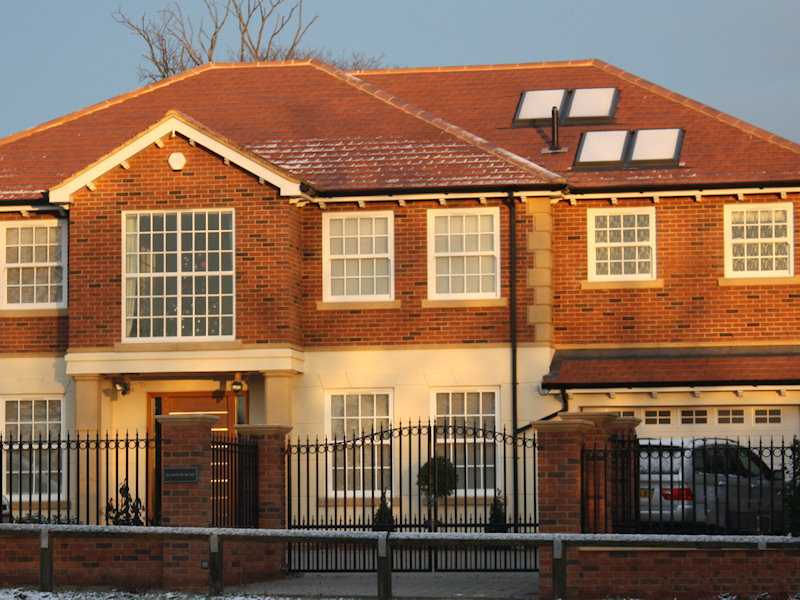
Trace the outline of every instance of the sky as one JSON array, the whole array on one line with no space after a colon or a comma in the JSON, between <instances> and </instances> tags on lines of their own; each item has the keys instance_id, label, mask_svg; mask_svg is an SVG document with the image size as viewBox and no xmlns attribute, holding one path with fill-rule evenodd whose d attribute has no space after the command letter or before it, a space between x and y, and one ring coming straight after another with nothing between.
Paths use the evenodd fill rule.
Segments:
<instances>
[{"instance_id":1,"label":"sky","mask_svg":"<svg viewBox=\"0 0 800 600\"><path fill-rule=\"evenodd\" d=\"M558 0L304 0L305 15L320 15L305 37L308 46L328 48L334 55L355 51L383 58L385 65L402 67L518 63L598 58L645 79L796 142L800 142L800 34L800 0ZM110 13L118 7L131 17L157 13L169 0L0 0L0 138L142 86L136 71L145 47L141 40L113 20ZM185 13L203 15L202 0L178 0ZM224 48L218 60L228 60Z\"/></svg>"}]
</instances>

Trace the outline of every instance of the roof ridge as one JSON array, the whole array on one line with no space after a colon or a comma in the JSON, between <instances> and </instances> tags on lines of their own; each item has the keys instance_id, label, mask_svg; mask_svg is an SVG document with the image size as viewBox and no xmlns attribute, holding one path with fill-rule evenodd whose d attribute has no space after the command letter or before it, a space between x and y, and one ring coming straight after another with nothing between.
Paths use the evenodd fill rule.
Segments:
<instances>
[{"instance_id":1,"label":"roof ridge","mask_svg":"<svg viewBox=\"0 0 800 600\"><path fill-rule=\"evenodd\" d=\"M509 70L520 69L543 68L574 66L589 66L596 62L603 63L597 59L581 59L577 60L551 61L520 63L507 63L476 65L463 65L441 66L389 68L375 69L360 69L347 72L351 74L369 73L370 74L381 74L420 73L429 72L427 73L443 72L466 71Z\"/></svg>"},{"instance_id":2,"label":"roof ridge","mask_svg":"<svg viewBox=\"0 0 800 600\"><path fill-rule=\"evenodd\" d=\"M215 62L209 62L192 68L172 76L129 91L89 106L12 134L0 140L0 146L4 145L69 122L104 109L168 86L210 70L233 68L271 67L288 66L303 64L311 64L311 59L297 59L283 61L239 63Z\"/></svg>"},{"instance_id":3,"label":"roof ridge","mask_svg":"<svg viewBox=\"0 0 800 600\"><path fill-rule=\"evenodd\" d=\"M710 117L720 122L734 127L744 132L761 138L768 142L796 153L800 154L800 144L787 139L774 133L754 125L679 93L654 83L618 67L602 61L597 61L598 65L605 71L642 88L662 96L672 101Z\"/></svg>"},{"instance_id":4,"label":"roof ridge","mask_svg":"<svg viewBox=\"0 0 800 600\"><path fill-rule=\"evenodd\" d=\"M323 71L391 106L427 123L456 138L521 169L532 173L550 183L565 183L565 178L533 162L492 143L427 111L349 73L336 68L316 59L311 59L311 64Z\"/></svg>"}]
</instances>

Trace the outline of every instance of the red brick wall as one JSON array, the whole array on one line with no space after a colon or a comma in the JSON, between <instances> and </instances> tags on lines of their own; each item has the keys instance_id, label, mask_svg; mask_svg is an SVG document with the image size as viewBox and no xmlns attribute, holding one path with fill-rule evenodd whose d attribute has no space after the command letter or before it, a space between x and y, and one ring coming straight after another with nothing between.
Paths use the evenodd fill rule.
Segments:
<instances>
[{"instance_id":1,"label":"red brick wall","mask_svg":"<svg viewBox=\"0 0 800 600\"><path fill-rule=\"evenodd\" d=\"M638 550L634 549L614 550L582 550L573 547L567 550L567 598L639 598L646 600L673 598L680 600L692 600L715 597L724 593L741 598L755 597L766 592L772 598L784 598L796 593L800 586L800 550ZM547 590L543 579L540 594L542 598L552 597L552 589Z\"/></svg>"},{"instance_id":2,"label":"red brick wall","mask_svg":"<svg viewBox=\"0 0 800 600\"><path fill-rule=\"evenodd\" d=\"M121 212L137 210L172 210L234 207L236 211L236 338L246 343L301 344L308 346L458 343L483 344L508 342L508 307L468 308L422 308L422 300L427 298L427 208L439 208L438 202L410 202L405 208L393 203L371 205L365 210L395 210L395 297L402 301L402 308L387 310L317 310L317 302L322 300L322 210L312 205L299 209L277 195L273 188L259 184L253 177L223 163L221 159L179 137L165 140L164 148L150 147L129 160L130 169L117 168L95 181L95 191L83 190L76 194L70 213L70 301L69 344L72 349L108 347L122 340ZM526 236L532 227L532 219L518 203L519 298L519 341L533 341L533 328L528 327L524 307L533 302L533 293L525 284L527 270L532 267L533 254L526 250ZM502 297L509 298L509 269L508 210L497 199L489 204L500 206L501 226ZM187 166L180 172L171 171L166 162L170 153L180 151L187 157ZM360 211L355 204L329 205L325 211ZM476 200L448 202L447 208L480 206Z\"/></svg>"},{"instance_id":3,"label":"red brick wall","mask_svg":"<svg viewBox=\"0 0 800 600\"><path fill-rule=\"evenodd\" d=\"M0 585L22 585L39 582L39 557L40 541L38 532L31 532L24 535L2 532L0 536Z\"/></svg>"},{"instance_id":4,"label":"red brick wall","mask_svg":"<svg viewBox=\"0 0 800 600\"><path fill-rule=\"evenodd\" d=\"M163 541L158 539L136 538L93 538L89 537L63 538L54 537L52 542L53 550L53 574L55 586L113 586L118 589L133 590L162 586L163 581L162 567Z\"/></svg>"},{"instance_id":5,"label":"red brick wall","mask_svg":"<svg viewBox=\"0 0 800 600\"><path fill-rule=\"evenodd\" d=\"M581 282L587 279L586 209L603 206L602 202L579 202L575 207L563 202L554 205L553 244L553 302L554 340L556 344L612 343L622 344L728 342L762 342L794 339L800 326L800 293L796 285L764 285L720 287L717 279L724 277L724 204L738 202L734 196L714 197L705 196L700 203L691 198L661 198L656 207L657 244L657 276L664 280L664 288L581 290ZM778 196L764 196L744 200L748 204L782 201ZM620 200L620 206L654 206L649 200ZM800 212L795 205L795 224L800 216ZM789 194L788 199L800 200L800 196Z\"/></svg>"},{"instance_id":6,"label":"red brick wall","mask_svg":"<svg viewBox=\"0 0 800 600\"><path fill-rule=\"evenodd\" d=\"M79 536L61 537L54 535L51 541L53 561L53 583L57 587L110 586L125 591L136 591L154 588L208 591L211 575L208 570L209 544L208 539L154 538L116 535L112 536ZM281 573L284 545L255 540L229 540L222 540L224 586L230 586L266 580ZM37 587L40 580L40 547L38 531L6 533L0 534L0 586L17 585Z\"/></svg>"},{"instance_id":7,"label":"red brick wall","mask_svg":"<svg viewBox=\"0 0 800 600\"><path fill-rule=\"evenodd\" d=\"M232 166L226 166L221 159L198 147L192 147L181 137L166 139L164 148L150 147L129 160L130 169L116 168L95 182L95 191L83 190L76 194L70 213L70 308L69 341L71 348L109 347L122 339L122 270L121 211L235 208L236 244L237 338L246 343L299 343L300 249L300 213L284 199L277 199L275 189ZM166 162L172 152L183 152L188 162L182 171L172 171Z\"/></svg>"},{"instance_id":8,"label":"red brick wall","mask_svg":"<svg viewBox=\"0 0 800 600\"><path fill-rule=\"evenodd\" d=\"M19 316L10 311L4 315L0 317L0 353L30 353L63 354L67 348L67 316L31 316L34 311L20 312L26 316ZM27 218L22 218L19 214L9 213L1 213L0 222L14 221L23 224L34 224L40 220L52 220L56 218L51 215L32 214ZM0 282L0 293L6 294L4 282ZM0 250L5 252L5 247Z\"/></svg>"},{"instance_id":9,"label":"red brick wall","mask_svg":"<svg viewBox=\"0 0 800 600\"><path fill-rule=\"evenodd\" d=\"M395 258L395 299L402 301L402 308L386 310L341 310L317 311L316 302L322 300L322 215L318 210L306 215L304 221L304 249L303 338L306 346L332 346L346 344L390 345L447 344L480 344L505 343L509 342L508 307L471 308L463 307L439 308L422 306L422 301L427 299L427 210L441 208L437 202L409 202L404 208L392 203L368 205L366 210L394 210ZM526 235L533 227L532 218L525 214L523 205L517 204L518 289L519 300L518 323L520 341L533 341L534 329L527 324L525 306L533 302L533 291L525 286L527 269L532 268L532 253L526 250ZM508 209L497 200L489 200L489 206L500 206L501 236L501 295L508 300L510 281L510 243L507 235L509 219ZM475 208L480 206L476 200L448 201L446 208ZM353 204L329 206L326 211L362 211Z\"/></svg>"}]
</instances>

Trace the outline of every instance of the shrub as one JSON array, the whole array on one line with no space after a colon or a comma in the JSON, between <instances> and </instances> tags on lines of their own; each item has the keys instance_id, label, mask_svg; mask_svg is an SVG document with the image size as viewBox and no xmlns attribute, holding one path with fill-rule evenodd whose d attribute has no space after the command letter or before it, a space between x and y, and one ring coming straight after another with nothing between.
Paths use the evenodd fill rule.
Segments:
<instances>
[{"instance_id":1,"label":"shrub","mask_svg":"<svg viewBox=\"0 0 800 600\"><path fill-rule=\"evenodd\" d=\"M417 484L421 493L430 501L436 501L441 498L451 495L455 491L458 478L456 468L450 460L443 456L439 456L431 461L430 460L421 466L418 473Z\"/></svg>"},{"instance_id":2,"label":"shrub","mask_svg":"<svg viewBox=\"0 0 800 600\"><path fill-rule=\"evenodd\" d=\"M508 531L505 503L500 491L497 490L490 508L489 518L485 527L485 531L488 533L504 533Z\"/></svg>"},{"instance_id":3,"label":"shrub","mask_svg":"<svg viewBox=\"0 0 800 600\"><path fill-rule=\"evenodd\" d=\"M373 530L378 531L393 531L395 527L395 520L391 509L386 498L385 490L382 490L380 503L373 517Z\"/></svg>"},{"instance_id":4,"label":"shrub","mask_svg":"<svg viewBox=\"0 0 800 600\"><path fill-rule=\"evenodd\" d=\"M130 490L126 480L119 488L120 502L115 506L113 499L109 499L106 509L106 513L107 521L114 525L122 525L143 526L145 523L142 518L145 512L143 503L139 498L133 499L130 493Z\"/></svg>"}]
</instances>

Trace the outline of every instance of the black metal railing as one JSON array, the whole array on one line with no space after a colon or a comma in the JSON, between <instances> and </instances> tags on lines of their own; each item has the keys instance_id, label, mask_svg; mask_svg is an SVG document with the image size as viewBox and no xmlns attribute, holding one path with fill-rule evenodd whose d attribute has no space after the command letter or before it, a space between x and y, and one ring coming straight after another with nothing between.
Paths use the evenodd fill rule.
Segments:
<instances>
[{"instance_id":1,"label":"black metal railing","mask_svg":"<svg viewBox=\"0 0 800 600\"><path fill-rule=\"evenodd\" d=\"M156 524L160 521L160 494L156 493L154 460L160 449L160 440L137 436L85 436L68 434L64 437L39 437L31 439L0 438L0 496L7 500L8 511L2 515L4 521L52 523L111 524L131 523Z\"/></svg>"},{"instance_id":2,"label":"black metal railing","mask_svg":"<svg viewBox=\"0 0 800 600\"><path fill-rule=\"evenodd\" d=\"M212 441L211 477L212 501L212 527L231 527L258 528L258 445L245 439L215 434Z\"/></svg>"},{"instance_id":3,"label":"black metal railing","mask_svg":"<svg viewBox=\"0 0 800 600\"><path fill-rule=\"evenodd\" d=\"M800 442L796 439L790 443L767 440L735 440L719 438L694 438L685 440L665 439L640 439L622 443L612 441L601 447L585 448L583 456L583 503L585 532L696 533L757 534L800 532Z\"/></svg>"},{"instance_id":4,"label":"black metal railing","mask_svg":"<svg viewBox=\"0 0 800 600\"><path fill-rule=\"evenodd\" d=\"M469 425L418 423L369 432L356 437L333 440L298 440L287 448L288 526L292 528L356 531L383 530L429 532L537 532L536 501L536 441L532 434L515 434ZM527 570L536 568L535 549L421 548L416 551L405 550L393 556L395 570ZM317 571L368 571L376 568L369 556L354 549L302 545L292 547L289 566L294 570Z\"/></svg>"}]
</instances>

